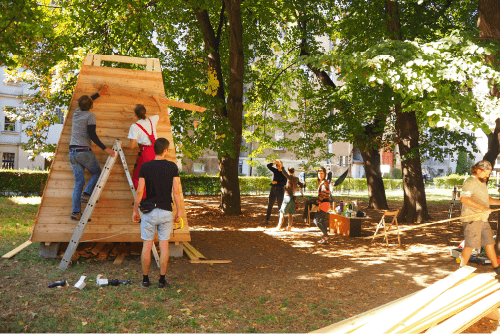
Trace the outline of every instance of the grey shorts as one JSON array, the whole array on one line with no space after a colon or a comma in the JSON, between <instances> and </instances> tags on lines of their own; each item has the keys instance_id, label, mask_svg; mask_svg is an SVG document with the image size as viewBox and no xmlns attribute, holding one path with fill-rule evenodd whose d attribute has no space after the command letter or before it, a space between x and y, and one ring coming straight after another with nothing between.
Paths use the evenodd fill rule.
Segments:
<instances>
[{"instance_id":1,"label":"grey shorts","mask_svg":"<svg viewBox=\"0 0 500 334\"><path fill-rule=\"evenodd\" d=\"M158 231L158 240L169 240L171 232L173 228L173 212L164 210L156 208L154 210L148 213L142 215L141 222L141 238L145 241L149 241L154 239L156 228Z\"/></svg>"},{"instance_id":2,"label":"grey shorts","mask_svg":"<svg viewBox=\"0 0 500 334\"><path fill-rule=\"evenodd\" d=\"M495 240L493 238L493 234L489 222L481 221L476 221L468 223L464 223L464 227L465 247L468 247L478 249L483 245L488 245L495 244Z\"/></svg>"}]
</instances>

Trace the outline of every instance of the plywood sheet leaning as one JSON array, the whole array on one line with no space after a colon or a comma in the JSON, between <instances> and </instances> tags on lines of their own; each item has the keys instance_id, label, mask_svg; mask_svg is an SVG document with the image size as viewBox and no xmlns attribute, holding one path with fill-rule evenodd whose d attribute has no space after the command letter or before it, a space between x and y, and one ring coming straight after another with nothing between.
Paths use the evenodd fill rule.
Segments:
<instances>
[{"instance_id":1,"label":"plywood sheet leaning","mask_svg":"<svg viewBox=\"0 0 500 334\"><path fill-rule=\"evenodd\" d=\"M102 85L106 84L110 87L108 95L104 95L95 100L92 112L96 115L98 136L105 145L111 148L116 139L122 140L129 170L132 173L139 148L129 149L127 137L130 125L137 121L133 109L136 104L142 104L147 108L147 116L160 115L159 103L165 108L176 103L181 107L191 106L166 99L160 66L158 59L149 59L118 56L88 55L82 66L61 135L36 219L34 229L30 240L34 242L69 242L78 222L70 220L74 182L74 177L69 161L69 147L73 112L78 106L78 98L82 95L91 95L99 91ZM98 240L104 242L141 242L140 233L140 225L132 221L133 204L134 199L121 163L116 163L113 168L96 206L91 218L80 241ZM157 127L157 135L168 139L171 143L168 160L177 163L175 150L168 113L163 113L163 117L159 120ZM189 226L184 207L184 201L181 185L180 192L182 217L184 221L184 228L175 231L170 240L178 242L190 241ZM100 66L102 60L145 65L146 70L125 69ZM108 155L93 143L92 148L102 168L106 161ZM86 182L91 177L86 171ZM200 109L190 109L203 111L203 108L192 106ZM82 202L82 212L86 207Z\"/></svg>"}]
</instances>

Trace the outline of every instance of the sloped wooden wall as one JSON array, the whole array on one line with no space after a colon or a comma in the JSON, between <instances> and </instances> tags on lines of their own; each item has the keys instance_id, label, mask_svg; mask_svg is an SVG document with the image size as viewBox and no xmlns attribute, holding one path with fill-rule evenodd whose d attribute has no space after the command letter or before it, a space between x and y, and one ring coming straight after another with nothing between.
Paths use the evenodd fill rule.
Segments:
<instances>
[{"instance_id":1,"label":"sloped wooden wall","mask_svg":"<svg viewBox=\"0 0 500 334\"><path fill-rule=\"evenodd\" d=\"M91 95L99 91L102 84L113 85L112 94L102 96L95 101L92 111L97 117L97 133L102 142L110 149L117 138L121 140L130 173L132 174L138 151L138 146L134 149L124 148L130 144L127 138L130 125L137 121L133 110L136 104L143 104L147 110L147 116L160 114L160 109L152 96L164 97L165 95L161 71L158 60L117 56L88 55L82 66L57 148L55 156L36 219L31 241L36 242L69 242L78 223L70 219L74 181L73 173L69 161L69 145L71 133L73 111L78 107L78 98L82 95ZM80 241L83 242L98 239L108 242L140 242L140 225L132 221L133 205L134 199L127 180L121 160L118 156L91 218ZM168 139L171 143L168 160L177 163L169 116L165 113L163 118L159 120L157 127L157 135ZM189 227L184 206L184 200L181 187L181 210L185 227L172 232L170 241L190 241ZM99 66L102 60L142 64L146 65L147 70L134 70ZM108 155L93 143L92 148L102 168L106 161ZM116 87L124 88L124 93L118 93ZM91 177L86 170L86 182ZM168 104L162 104L162 108L168 108ZM129 94L132 90L139 94ZM82 212L86 207L82 202Z\"/></svg>"}]
</instances>

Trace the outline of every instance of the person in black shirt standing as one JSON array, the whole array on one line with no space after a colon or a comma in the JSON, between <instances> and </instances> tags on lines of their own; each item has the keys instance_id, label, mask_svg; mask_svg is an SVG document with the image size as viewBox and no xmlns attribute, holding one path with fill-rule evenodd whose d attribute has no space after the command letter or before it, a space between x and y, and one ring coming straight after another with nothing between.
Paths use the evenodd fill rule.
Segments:
<instances>
[{"instance_id":1,"label":"person in black shirt standing","mask_svg":"<svg viewBox=\"0 0 500 334\"><path fill-rule=\"evenodd\" d=\"M157 229L160 248L160 278L158 287L163 288L169 285L165 278L169 255L168 242L173 226L172 192L173 192L176 208L175 222L178 222L181 215L180 209L179 182L179 173L177 165L173 162L166 160L169 144L168 140L164 138L159 138L154 142L155 159L143 164L139 173L139 180L133 214L132 218L134 222L140 222L141 226L141 238L144 240L141 258L142 260L143 278L142 287L149 287L150 285L148 274L151 261L151 250L154 244L154 237ZM152 211L143 214L140 220L138 209L141 202L141 207L152 206ZM146 198L142 201L144 190L146 190Z\"/></svg>"},{"instance_id":2,"label":"person in black shirt standing","mask_svg":"<svg viewBox=\"0 0 500 334\"><path fill-rule=\"evenodd\" d=\"M267 168L273 173L273 179L271 183L271 188L268 201L268 206L266 218L264 225L268 225L274 204L277 199L278 203L278 209L280 209L282 205L285 190L284 188L287 182L287 178L283 174L283 173L273 166L273 161L272 163L267 164Z\"/></svg>"}]
</instances>

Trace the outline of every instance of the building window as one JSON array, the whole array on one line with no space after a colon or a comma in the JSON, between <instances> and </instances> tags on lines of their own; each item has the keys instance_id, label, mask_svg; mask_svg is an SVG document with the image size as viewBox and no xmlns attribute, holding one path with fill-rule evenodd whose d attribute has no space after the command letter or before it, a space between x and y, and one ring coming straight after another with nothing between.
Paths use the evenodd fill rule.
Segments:
<instances>
[{"instance_id":1,"label":"building window","mask_svg":"<svg viewBox=\"0 0 500 334\"><path fill-rule=\"evenodd\" d=\"M243 174L243 163L240 159L239 161L238 168L238 172L239 174Z\"/></svg>"},{"instance_id":2,"label":"building window","mask_svg":"<svg viewBox=\"0 0 500 334\"><path fill-rule=\"evenodd\" d=\"M61 108L56 108L55 113L56 111L57 118L58 116L59 122L56 124L64 124L64 120L65 118L64 114Z\"/></svg>"},{"instance_id":3,"label":"building window","mask_svg":"<svg viewBox=\"0 0 500 334\"><path fill-rule=\"evenodd\" d=\"M275 138L276 142L277 142L284 139L285 137L285 133L281 130L276 130L275 134ZM284 147L279 145L280 144L276 144L276 146L275 150L284 150Z\"/></svg>"},{"instance_id":4,"label":"building window","mask_svg":"<svg viewBox=\"0 0 500 334\"><path fill-rule=\"evenodd\" d=\"M3 153L2 164L2 169L14 169L15 153Z\"/></svg>"},{"instance_id":5,"label":"building window","mask_svg":"<svg viewBox=\"0 0 500 334\"><path fill-rule=\"evenodd\" d=\"M5 116L4 121L4 131L16 131L16 125L15 120L7 116Z\"/></svg>"},{"instance_id":6,"label":"building window","mask_svg":"<svg viewBox=\"0 0 500 334\"><path fill-rule=\"evenodd\" d=\"M193 171L196 172L204 172L205 170L205 165L201 163L194 163L193 166Z\"/></svg>"}]
</instances>

